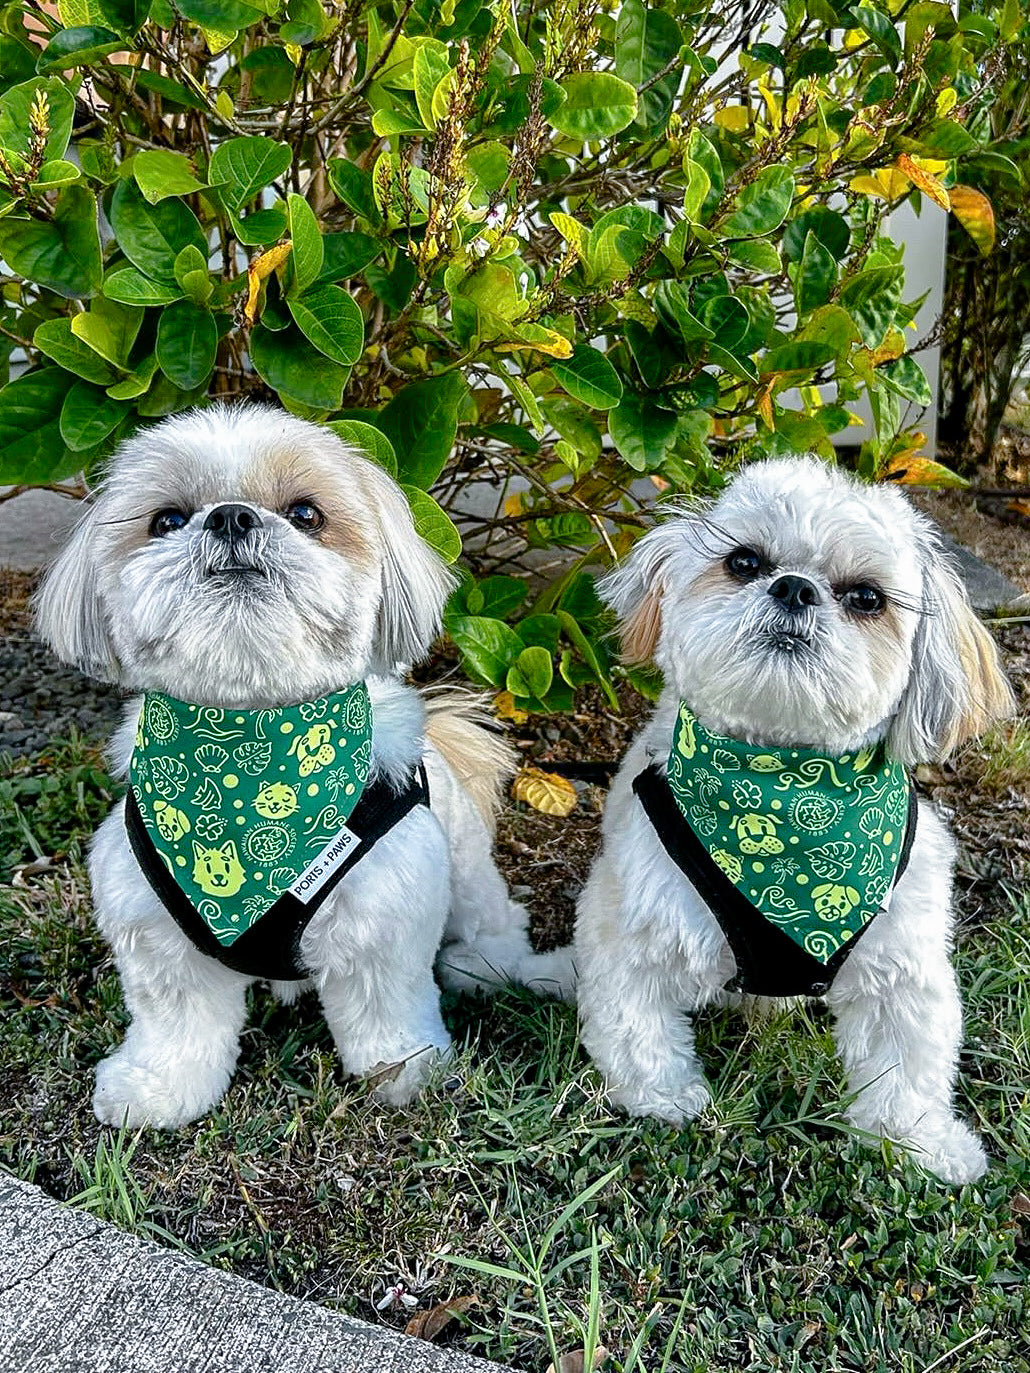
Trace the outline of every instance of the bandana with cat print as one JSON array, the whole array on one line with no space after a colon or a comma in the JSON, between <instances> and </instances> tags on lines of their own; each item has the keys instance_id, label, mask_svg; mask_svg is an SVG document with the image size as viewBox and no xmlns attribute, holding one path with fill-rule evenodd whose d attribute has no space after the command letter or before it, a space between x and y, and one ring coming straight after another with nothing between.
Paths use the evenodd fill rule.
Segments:
<instances>
[{"instance_id":1,"label":"bandana with cat print","mask_svg":"<svg viewBox=\"0 0 1030 1373\"><path fill-rule=\"evenodd\" d=\"M859 937L883 907L907 860L915 829L916 799L902 764L888 757L882 745L835 757L816 750L763 748L708 732L686 705L681 703L665 775L655 764L633 780L635 791L668 853L686 874L713 911L735 955L738 970L727 989L772 996L823 995Z\"/></svg>"},{"instance_id":2,"label":"bandana with cat print","mask_svg":"<svg viewBox=\"0 0 1030 1373\"><path fill-rule=\"evenodd\" d=\"M291 706L256 711L207 708L151 691L144 698L129 775L132 804L149 844L183 896L221 947L228 950L287 895L304 908L315 902L358 839L345 826L365 792L371 761L372 708L366 685L359 683L333 695Z\"/></svg>"}]
</instances>

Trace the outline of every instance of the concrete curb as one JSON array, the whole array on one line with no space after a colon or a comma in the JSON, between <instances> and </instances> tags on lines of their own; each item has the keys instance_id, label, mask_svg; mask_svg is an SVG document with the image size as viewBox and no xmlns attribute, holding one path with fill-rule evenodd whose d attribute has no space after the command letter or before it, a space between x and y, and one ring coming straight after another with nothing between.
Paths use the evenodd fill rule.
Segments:
<instances>
[{"instance_id":1,"label":"concrete curb","mask_svg":"<svg viewBox=\"0 0 1030 1373\"><path fill-rule=\"evenodd\" d=\"M50 1198L33 1185L0 1176L0 1369L5 1373L212 1373L445 1373L497 1373L499 1366L364 1323L311 1303L286 1296L128 1234Z\"/></svg>"}]
</instances>

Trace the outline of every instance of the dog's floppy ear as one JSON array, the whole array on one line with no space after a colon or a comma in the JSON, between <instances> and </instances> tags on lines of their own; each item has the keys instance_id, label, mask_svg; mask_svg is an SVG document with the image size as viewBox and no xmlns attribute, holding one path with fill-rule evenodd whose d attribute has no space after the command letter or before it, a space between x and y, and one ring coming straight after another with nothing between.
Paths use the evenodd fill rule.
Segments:
<instances>
[{"instance_id":1,"label":"dog's floppy ear","mask_svg":"<svg viewBox=\"0 0 1030 1373\"><path fill-rule=\"evenodd\" d=\"M614 610L618 618L623 661L629 664L643 664L653 660L660 636L665 566L674 543L682 539L683 517L678 517L658 525L639 539L626 558L599 582L598 591L603 600Z\"/></svg>"},{"instance_id":2,"label":"dog's floppy ear","mask_svg":"<svg viewBox=\"0 0 1030 1373\"><path fill-rule=\"evenodd\" d=\"M942 550L935 535L928 532L920 539L923 569L923 603L914 643L912 672L891 729L890 746L894 755L907 764L942 760L968 740L983 732L990 724L1011 714L1015 706L1012 691L1003 673L995 643L974 612L954 566Z\"/></svg>"},{"instance_id":3,"label":"dog's floppy ear","mask_svg":"<svg viewBox=\"0 0 1030 1373\"><path fill-rule=\"evenodd\" d=\"M113 683L119 680L120 668L110 635L107 618L98 589L98 569L95 543L98 508L94 505L86 511L75 528L67 545L47 572L34 600L35 630L60 660L73 664L90 676Z\"/></svg>"},{"instance_id":4,"label":"dog's floppy ear","mask_svg":"<svg viewBox=\"0 0 1030 1373\"><path fill-rule=\"evenodd\" d=\"M410 505L400 488L385 472L369 462L367 476L373 491L382 535L383 553L381 595L376 630L375 653L380 669L392 674L398 667L405 668L425 657L440 628L443 608L456 580L442 559L417 533Z\"/></svg>"}]
</instances>

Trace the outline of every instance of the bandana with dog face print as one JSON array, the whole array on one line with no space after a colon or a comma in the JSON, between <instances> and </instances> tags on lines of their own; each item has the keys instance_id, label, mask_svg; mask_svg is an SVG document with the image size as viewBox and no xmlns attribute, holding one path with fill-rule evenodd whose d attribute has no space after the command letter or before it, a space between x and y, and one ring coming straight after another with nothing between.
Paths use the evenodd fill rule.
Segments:
<instances>
[{"instance_id":1,"label":"bandana with dog face print","mask_svg":"<svg viewBox=\"0 0 1030 1373\"><path fill-rule=\"evenodd\" d=\"M708 732L685 704L681 704L668 763L668 782L677 807L703 848L745 899L795 943L825 966L881 909L895 880L906 849L911 787L902 764L887 757L882 745L835 757L813 750L761 748Z\"/></svg>"},{"instance_id":2,"label":"bandana with dog face print","mask_svg":"<svg viewBox=\"0 0 1030 1373\"><path fill-rule=\"evenodd\" d=\"M287 893L303 904L313 900L354 840L345 824L364 793L371 762L372 709L364 682L327 697L286 707L256 711L206 708L151 691L144 697L130 770L130 785L146 834L170 876L221 946L228 949Z\"/></svg>"}]
</instances>

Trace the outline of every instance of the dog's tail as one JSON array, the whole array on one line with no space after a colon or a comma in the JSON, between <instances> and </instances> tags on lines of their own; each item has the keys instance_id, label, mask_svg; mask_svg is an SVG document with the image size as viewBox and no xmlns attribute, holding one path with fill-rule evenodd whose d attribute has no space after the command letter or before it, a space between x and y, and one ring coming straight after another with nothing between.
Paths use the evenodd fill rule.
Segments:
<instances>
[{"instance_id":1,"label":"dog's tail","mask_svg":"<svg viewBox=\"0 0 1030 1373\"><path fill-rule=\"evenodd\" d=\"M495 834L497 817L505 781L516 772L517 756L515 749L498 733L485 695L461 688L436 688L424 694L427 716L426 729L429 740L442 756L473 800L491 835Z\"/></svg>"}]
</instances>

